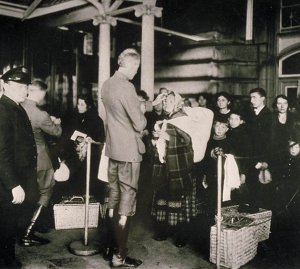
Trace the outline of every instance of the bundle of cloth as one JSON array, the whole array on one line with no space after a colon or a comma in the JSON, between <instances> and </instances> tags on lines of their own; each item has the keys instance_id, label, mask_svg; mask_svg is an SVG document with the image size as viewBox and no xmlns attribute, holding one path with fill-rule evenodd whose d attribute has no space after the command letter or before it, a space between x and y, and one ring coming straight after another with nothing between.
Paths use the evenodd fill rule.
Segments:
<instances>
[{"instance_id":1,"label":"bundle of cloth","mask_svg":"<svg viewBox=\"0 0 300 269\"><path fill-rule=\"evenodd\" d=\"M183 131L190 136L194 153L194 163L200 162L204 157L208 141L210 137L213 120L213 113L210 109L199 107L182 107L182 109L185 114L185 116L180 117L157 122L155 126L155 130L160 131L160 135L156 143L157 150L159 155L159 159L161 163L165 162L166 147L165 143L169 140L167 132L165 134L166 127L168 123L173 125ZM179 94L175 93L175 101L179 104L182 99Z\"/></svg>"}]
</instances>

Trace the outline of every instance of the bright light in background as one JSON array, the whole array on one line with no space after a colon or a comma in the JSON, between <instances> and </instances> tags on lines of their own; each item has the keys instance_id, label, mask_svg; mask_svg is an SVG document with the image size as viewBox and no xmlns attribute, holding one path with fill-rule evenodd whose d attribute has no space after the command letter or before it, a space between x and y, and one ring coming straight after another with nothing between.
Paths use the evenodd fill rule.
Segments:
<instances>
[{"instance_id":1,"label":"bright light in background","mask_svg":"<svg viewBox=\"0 0 300 269\"><path fill-rule=\"evenodd\" d=\"M58 26L60 27L56 27L61 30L68 31L70 29L68 27L62 26Z\"/></svg>"}]
</instances>

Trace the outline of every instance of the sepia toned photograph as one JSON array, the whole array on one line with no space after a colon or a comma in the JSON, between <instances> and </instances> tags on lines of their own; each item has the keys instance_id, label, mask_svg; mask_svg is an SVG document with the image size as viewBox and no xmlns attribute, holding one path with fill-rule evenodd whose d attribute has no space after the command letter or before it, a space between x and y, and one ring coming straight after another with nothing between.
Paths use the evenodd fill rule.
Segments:
<instances>
[{"instance_id":1,"label":"sepia toned photograph","mask_svg":"<svg viewBox=\"0 0 300 269\"><path fill-rule=\"evenodd\" d=\"M121 268L164 269L300 269L300 0L0 0L0 269L98 269Z\"/></svg>"}]
</instances>

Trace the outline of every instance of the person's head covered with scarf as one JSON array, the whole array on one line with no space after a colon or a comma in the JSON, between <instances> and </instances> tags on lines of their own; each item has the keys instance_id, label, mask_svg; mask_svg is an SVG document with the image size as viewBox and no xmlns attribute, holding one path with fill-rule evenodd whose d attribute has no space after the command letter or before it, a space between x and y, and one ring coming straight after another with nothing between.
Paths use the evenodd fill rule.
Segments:
<instances>
[{"instance_id":1,"label":"person's head covered with scarf","mask_svg":"<svg viewBox=\"0 0 300 269\"><path fill-rule=\"evenodd\" d=\"M169 116L169 117L174 114L181 110L183 110L182 109L184 105L184 101L182 97L177 93L173 91L170 91L167 96L165 100L164 106L164 110Z\"/></svg>"}]
</instances>

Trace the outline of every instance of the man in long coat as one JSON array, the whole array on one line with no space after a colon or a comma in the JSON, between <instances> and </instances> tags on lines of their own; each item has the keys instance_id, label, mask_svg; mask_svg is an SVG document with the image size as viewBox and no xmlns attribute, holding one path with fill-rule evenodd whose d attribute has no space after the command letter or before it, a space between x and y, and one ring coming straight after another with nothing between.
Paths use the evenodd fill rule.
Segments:
<instances>
[{"instance_id":1,"label":"man in long coat","mask_svg":"<svg viewBox=\"0 0 300 269\"><path fill-rule=\"evenodd\" d=\"M21 268L22 264L15 259L15 241L18 221L21 220L25 223L30 222L33 210L33 205L36 204L38 197L38 190L36 176L37 154L33 133L29 119L25 111L19 104L25 100L27 93L27 86L30 82L30 77L26 68L22 67L18 67L10 70L1 77L4 83L4 93L1 97L0 102L0 160L0 234L0 265L4 268Z\"/></svg>"}]
</instances>

